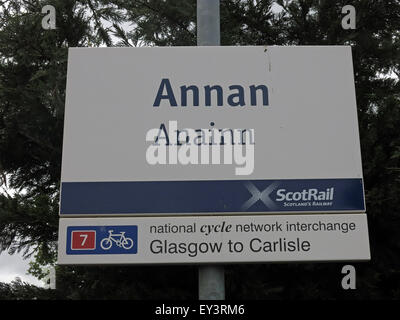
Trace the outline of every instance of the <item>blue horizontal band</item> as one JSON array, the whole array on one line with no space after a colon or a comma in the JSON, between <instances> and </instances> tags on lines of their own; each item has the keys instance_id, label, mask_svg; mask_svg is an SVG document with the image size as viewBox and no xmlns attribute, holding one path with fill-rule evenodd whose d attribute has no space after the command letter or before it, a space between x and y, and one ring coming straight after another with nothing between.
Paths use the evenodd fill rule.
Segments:
<instances>
[{"instance_id":1,"label":"blue horizontal band","mask_svg":"<svg viewBox=\"0 0 400 320\"><path fill-rule=\"evenodd\" d=\"M166 214L198 213L283 212L321 212L344 211L365 211L362 179L304 179L302 180L221 180L193 181L121 182L62 182L60 214L65 215L73 214L90 215L129 214Z\"/></svg>"}]
</instances>

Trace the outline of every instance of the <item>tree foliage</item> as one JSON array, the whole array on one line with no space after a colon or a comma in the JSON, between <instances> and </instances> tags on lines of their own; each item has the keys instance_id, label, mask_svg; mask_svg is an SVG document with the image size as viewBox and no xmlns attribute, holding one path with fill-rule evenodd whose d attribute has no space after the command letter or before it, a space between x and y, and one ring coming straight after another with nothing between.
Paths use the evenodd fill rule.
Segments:
<instances>
[{"instance_id":1,"label":"tree foliage","mask_svg":"<svg viewBox=\"0 0 400 320\"><path fill-rule=\"evenodd\" d=\"M37 287L24 282L19 278L17 278L9 284L3 283L0 282L0 300L24 300L57 299L61 298L57 296L57 292L46 289Z\"/></svg>"},{"instance_id":2,"label":"tree foliage","mask_svg":"<svg viewBox=\"0 0 400 320\"><path fill-rule=\"evenodd\" d=\"M40 266L55 263L58 220L58 206L65 92L67 48L83 46L196 46L196 0L53 0L49 1L29 0L17 0L0 3L0 184L15 191L0 195L0 251L7 250L12 253L23 249L26 256L35 252L37 259L30 271L40 277ZM371 262L356 264L358 285L355 292L345 292L340 288L341 264L236 265L226 266L227 297L256 299L279 298L400 298L400 235L400 121L400 4L398 0L221 0L221 45L352 45L363 166L372 258ZM197 280L195 266L175 267L57 267L58 293L67 299L100 298L197 298ZM57 13L56 30L43 30L41 26L41 8L46 4L54 5ZM342 7L350 4L356 8L357 21L355 30L345 30L341 27Z\"/></svg>"}]
</instances>

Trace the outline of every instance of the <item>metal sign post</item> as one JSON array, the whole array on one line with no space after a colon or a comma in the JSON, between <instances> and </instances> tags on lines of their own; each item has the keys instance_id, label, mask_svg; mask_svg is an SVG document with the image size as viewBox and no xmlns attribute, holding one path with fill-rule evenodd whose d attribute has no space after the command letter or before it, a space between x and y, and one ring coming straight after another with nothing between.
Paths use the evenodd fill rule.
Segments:
<instances>
[{"instance_id":1,"label":"metal sign post","mask_svg":"<svg viewBox=\"0 0 400 320\"><path fill-rule=\"evenodd\" d=\"M220 15L219 0L197 0L197 46L220 46Z\"/></svg>"},{"instance_id":2,"label":"metal sign post","mask_svg":"<svg viewBox=\"0 0 400 320\"><path fill-rule=\"evenodd\" d=\"M219 0L197 0L197 46L220 46L220 17ZM215 265L199 266L199 300L225 300L224 267Z\"/></svg>"}]
</instances>

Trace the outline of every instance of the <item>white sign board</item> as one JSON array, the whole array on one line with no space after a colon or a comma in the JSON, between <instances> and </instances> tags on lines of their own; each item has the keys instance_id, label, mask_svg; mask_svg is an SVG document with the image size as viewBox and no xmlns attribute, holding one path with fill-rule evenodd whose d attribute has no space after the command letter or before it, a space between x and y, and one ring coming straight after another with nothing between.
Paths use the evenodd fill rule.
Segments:
<instances>
[{"instance_id":1,"label":"white sign board","mask_svg":"<svg viewBox=\"0 0 400 320\"><path fill-rule=\"evenodd\" d=\"M59 264L155 264L178 263L210 263L316 261L357 261L370 259L366 214L348 214L252 216L152 217L100 218L65 218L60 220Z\"/></svg>"},{"instance_id":2,"label":"white sign board","mask_svg":"<svg viewBox=\"0 0 400 320\"><path fill-rule=\"evenodd\" d=\"M60 216L208 214L236 214L298 212L365 212L360 150L351 51L350 47L217 47L123 48L71 48L69 53L63 154Z\"/></svg>"}]
</instances>

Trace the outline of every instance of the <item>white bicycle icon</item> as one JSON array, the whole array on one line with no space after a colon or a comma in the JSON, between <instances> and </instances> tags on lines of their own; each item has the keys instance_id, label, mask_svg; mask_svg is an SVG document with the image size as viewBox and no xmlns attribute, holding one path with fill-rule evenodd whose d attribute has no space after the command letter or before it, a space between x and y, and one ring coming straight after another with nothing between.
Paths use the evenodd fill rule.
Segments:
<instances>
[{"instance_id":1,"label":"white bicycle icon","mask_svg":"<svg viewBox=\"0 0 400 320\"><path fill-rule=\"evenodd\" d=\"M134 243L132 239L125 236L125 232L117 233L119 234L115 234L111 233L115 230L110 230L108 231L109 235L108 237L101 240L100 245L103 250L109 250L112 246L114 242L118 247L121 247L127 250L131 249L133 247Z\"/></svg>"}]
</instances>

